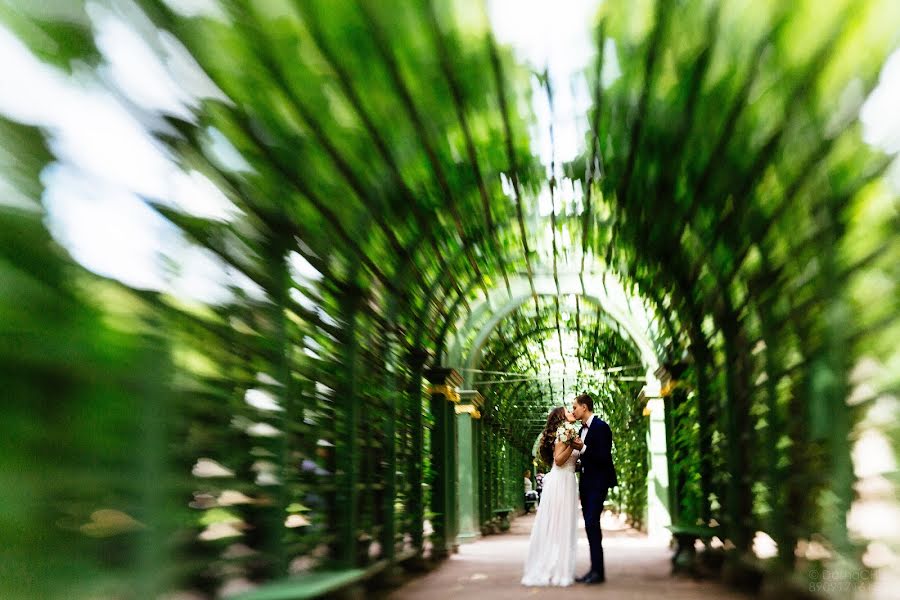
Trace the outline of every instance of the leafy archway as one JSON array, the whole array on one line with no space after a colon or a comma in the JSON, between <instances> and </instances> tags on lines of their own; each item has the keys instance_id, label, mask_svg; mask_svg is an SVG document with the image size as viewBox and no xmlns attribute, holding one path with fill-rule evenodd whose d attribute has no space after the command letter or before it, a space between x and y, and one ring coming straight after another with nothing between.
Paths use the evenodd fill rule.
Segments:
<instances>
[{"instance_id":1,"label":"leafy archway","mask_svg":"<svg viewBox=\"0 0 900 600\"><path fill-rule=\"evenodd\" d=\"M846 519L855 497L850 442L866 436L897 443L896 421L877 417L896 410L897 302L896 193L882 177L893 159L863 142L858 113L896 43L897 3L841 1L826 3L606 2L597 21L584 150L575 160L543 164L529 142L538 121L527 100L552 88L494 40L489 21L467 2L224 2L190 10L154 0L134 5L74 2L57 12L35 3L1 15L27 47L11 46L10 60L39 79L41 98L98 110L68 123L44 101L3 107L4 181L2 279L4 377L20 388L1 433L18 442L3 459L38 473L46 463L66 474L64 489L44 478L4 481L15 512L14 527L0 527L12 571L54 573L42 589L75 597L128 594L135 580L148 598L161 590L190 590L210 596L237 582L254 584L319 570L392 565L424 553L427 490L447 468L431 461L433 410L426 393L453 386L425 388L422 374L478 339L481 370L538 374L564 336L575 334L573 361L601 365L657 361L682 372L671 397L680 505L686 518L717 523L735 558L750 558L754 536L764 531L778 544L779 565L763 564L769 572L807 573L825 559L831 565L860 565L863 551L885 541L877 528L851 532ZM538 379L502 391L487 413L517 428L496 430L501 454L524 445L547 400L561 392ZM630 307L643 315L638 355L595 314L581 322L583 285L603 273L620 282ZM59 207L103 219L128 206L141 222L68 231ZM634 389L584 377L581 384L604 400L634 396ZM127 74L155 73L165 94L143 97ZM107 231L118 233L99 255L121 257L127 268L101 261L78 242L108 240ZM126 39L148 63L124 66L110 41ZM536 313L494 311L517 297L526 285ZM627 430L637 407L612 401L608 415ZM57 403L42 403L46 378L64 380ZM38 428L62 405L73 426ZM138 445L94 432L143 432ZM519 357L507 347L538 326ZM153 261L131 249L148 236ZM104 145L103 164L89 160L95 140ZM496 510L506 499L492 489L483 498ZM121 139L94 133L124 122ZM55 569L76 551L80 570ZM154 165L152 176L138 176L127 164ZM575 294L576 312L562 315L568 293ZM638 492L620 501L637 512ZM628 451L634 473L641 474L640 457Z\"/></svg>"}]
</instances>

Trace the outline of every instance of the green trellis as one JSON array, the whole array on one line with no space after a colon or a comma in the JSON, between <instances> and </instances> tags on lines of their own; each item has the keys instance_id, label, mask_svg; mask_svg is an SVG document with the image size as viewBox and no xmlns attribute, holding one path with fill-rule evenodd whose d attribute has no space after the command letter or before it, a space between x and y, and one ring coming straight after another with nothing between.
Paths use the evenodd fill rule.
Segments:
<instances>
[{"instance_id":1,"label":"green trellis","mask_svg":"<svg viewBox=\"0 0 900 600\"><path fill-rule=\"evenodd\" d=\"M0 434L14 442L0 461L0 540L9 557L0 568L0 590L9 597L149 597L174 590L214 597L229 583L257 584L327 572L378 574L397 566L419 567L454 550L460 519L456 430L459 387L471 384L484 398L472 425L476 524L489 533L503 509L522 510L522 475L548 410L588 390L613 428L620 484L609 500L640 528L647 506L647 429L640 381L589 374L613 365L662 368L675 379L665 403L672 517L679 523L717 524L735 565L748 562L757 531L775 540L779 556L754 566L773 577L825 568L861 569L863 552L875 541L848 529L846 518L855 499L851 443L869 431L898 444L897 424L878 421L872 408L896 410L898 315L897 194L884 176L894 159L863 143L859 113L897 39L898 7L890 1L746 4L739 2L604 2L596 18L596 55L586 76L591 99L584 153L548 174L529 143L536 120L527 107L533 94L554 95L546 74L535 74L494 38L476 2L221 2L221 15L181 14L165 1L143 0L115 17L134 27L166 71L170 42L185 51L219 91L190 102L188 117L125 102L178 169L209 181L235 209L228 219L203 218L167 198L139 198L227 277L227 300L203 303L167 289L143 290L89 271L50 230L44 176L59 158L54 129L0 118L0 176L11 201L0 204L0 368L9 399ZM66 15L0 7L1 21L62 78L101 71L109 60L85 2L74 2ZM489 386L463 369L522 375L516 383ZM826 563L800 551L812 539L829 550ZM160 248L175 271L183 265L176 249ZM553 208L542 216L535 200L545 190ZM129 97L112 79L97 80L120 98ZM559 365L578 375L554 380Z\"/></svg>"}]
</instances>

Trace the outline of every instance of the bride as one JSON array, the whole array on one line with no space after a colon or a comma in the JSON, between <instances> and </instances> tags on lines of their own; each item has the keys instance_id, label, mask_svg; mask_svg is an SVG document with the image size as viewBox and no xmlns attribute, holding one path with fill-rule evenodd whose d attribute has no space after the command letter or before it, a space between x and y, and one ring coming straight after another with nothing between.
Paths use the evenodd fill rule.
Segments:
<instances>
[{"instance_id":1,"label":"bride","mask_svg":"<svg viewBox=\"0 0 900 600\"><path fill-rule=\"evenodd\" d=\"M579 452L564 438L565 434L557 434L559 427L576 421L574 415L563 407L557 407L550 412L541 440L540 455L546 464L552 464L552 468L543 480L543 490L530 538L528 555L521 584L528 586L569 586L575 579L578 518L578 488L575 473L575 465Z\"/></svg>"}]
</instances>

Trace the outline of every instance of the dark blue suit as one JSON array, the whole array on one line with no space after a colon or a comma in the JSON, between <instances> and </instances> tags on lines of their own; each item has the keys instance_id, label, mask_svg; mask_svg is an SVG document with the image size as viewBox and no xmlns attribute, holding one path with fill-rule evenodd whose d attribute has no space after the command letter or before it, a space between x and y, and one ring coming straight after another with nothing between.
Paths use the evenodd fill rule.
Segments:
<instances>
[{"instance_id":1,"label":"dark blue suit","mask_svg":"<svg viewBox=\"0 0 900 600\"><path fill-rule=\"evenodd\" d=\"M585 524L585 528L590 547L591 563L591 570L601 576L605 577L600 518L609 489L617 485L617 478L611 455L612 438L611 429L607 423L594 414L588 431L582 431L581 437L587 449L580 455L581 473L579 480L579 490Z\"/></svg>"}]
</instances>

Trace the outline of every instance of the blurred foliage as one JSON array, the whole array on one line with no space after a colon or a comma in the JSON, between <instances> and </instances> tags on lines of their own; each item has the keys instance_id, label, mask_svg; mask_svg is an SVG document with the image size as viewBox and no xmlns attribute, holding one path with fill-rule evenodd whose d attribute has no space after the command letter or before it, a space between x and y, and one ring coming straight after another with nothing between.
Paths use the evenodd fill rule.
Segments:
<instances>
[{"instance_id":1,"label":"blurred foliage","mask_svg":"<svg viewBox=\"0 0 900 600\"><path fill-rule=\"evenodd\" d=\"M100 86L150 132L176 170L207 179L233 206L225 219L199 215L169 198L142 198L190 246L228 273L226 300L202 302L171 289L141 290L91 272L54 235L43 186L61 148L53 126L0 120L0 233L0 378L8 398L0 436L13 441L0 459L0 595L7 597L144 598L179 589L207 597L318 568L364 566L418 547L434 469L427 440L431 421L422 387L423 368L439 363L452 336L467 354L475 350L478 316L494 316L488 296L527 276L533 294L495 327L474 368L529 375L579 365L575 388L537 379L485 390L480 516L521 502L521 473L546 410L585 389L596 396L613 430L620 485L611 498L639 526L646 504L646 428L635 382L590 377L588 371L611 365L647 365L634 340L603 308L536 294L532 276L574 269L582 283L608 271L623 282L631 307L640 306L660 364L688 363L672 435L681 517L717 520L738 552L748 552L755 531L766 531L778 544L781 568L803 573L812 564L799 550L812 539L824 544L835 562L858 564L870 541L899 546L876 531L848 531L846 515L857 498L853 483L897 473L854 475L850 442L878 434L900 449L897 413L900 255L897 195L883 176L892 159L862 142L858 113L897 42L898 4L890 0L813 2L604 2L598 15L596 59L588 75L592 95L586 151L551 180L532 147L531 71L494 40L479 2L222 1L213 12L191 11L173 1L141 0L137 3L5 3L0 19L27 47L75 85ZM182 111L137 103L105 70L112 57L96 39L101 7L134 30L170 78L185 85ZM184 65L202 68L214 91L195 92ZM561 196L545 216L535 200L546 186ZM584 191L583 211L559 191L577 183ZM578 351L568 355L562 339L574 334Z\"/></svg>"}]
</instances>

